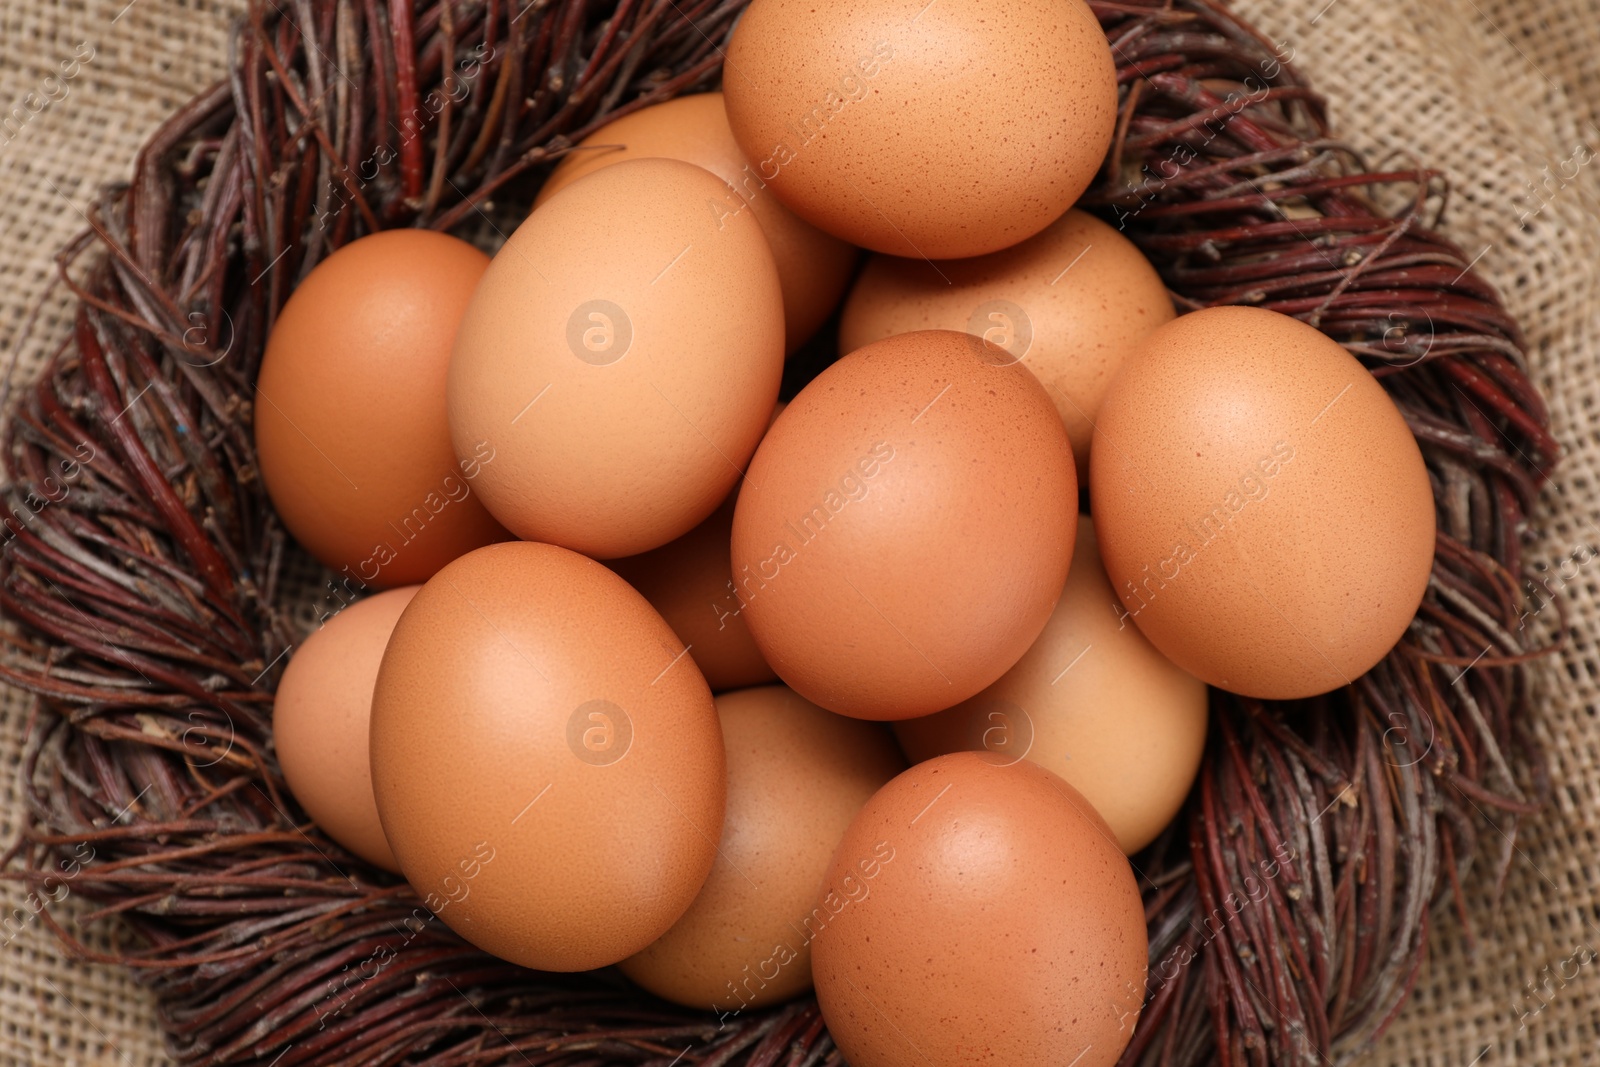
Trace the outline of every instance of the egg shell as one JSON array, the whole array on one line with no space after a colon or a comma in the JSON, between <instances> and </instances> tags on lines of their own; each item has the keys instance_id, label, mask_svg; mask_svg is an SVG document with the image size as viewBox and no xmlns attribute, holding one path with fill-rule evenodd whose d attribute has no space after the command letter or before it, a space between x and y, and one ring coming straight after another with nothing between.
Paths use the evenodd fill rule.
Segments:
<instances>
[{"instance_id":1,"label":"egg shell","mask_svg":"<svg viewBox=\"0 0 1600 1067\"><path fill-rule=\"evenodd\" d=\"M995 680L1021 657L1048 620L1070 565L1078 489L1066 433L1041 385L1021 364L995 358L978 340L949 330L898 335L841 358L800 392L774 424L752 461L736 506L732 542L734 581L752 635L776 673L801 695L830 710L857 717L890 720L928 714L967 699Z\"/></svg>"},{"instance_id":2,"label":"egg shell","mask_svg":"<svg viewBox=\"0 0 1600 1067\"><path fill-rule=\"evenodd\" d=\"M958 750L988 751L1009 759L1028 759L1059 775L1079 791L1105 820L1123 851L1131 855L1151 842L1170 823L1183 804L1199 768L1207 732L1208 699L1205 685L1164 658L1127 617L1103 570L1091 520L1079 516L1073 564L1053 616L1036 642L1006 675L971 700L932 716L895 723L895 732L908 757L915 762Z\"/></svg>"},{"instance_id":3,"label":"egg shell","mask_svg":"<svg viewBox=\"0 0 1600 1067\"><path fill-rule=\"evenodd\" d=\"M1086 483L1093 423L1102 398L1122 361L1140 340L1175 316L1171 300L1157 272L1132 243L1103 221L1075 208L1028 241L989 255L939 263L881 255L869 258L844 307L840 327L841 353L899 333L930 329L959 330L982 336L1020 359L1045 385L1069 433L1080 483Z\"/></svg>"},{"instance_id":4,"label":"egg shell","mask_svg":"<svg viewBox=\"0 0 1600 1067\"><path fill-rule=\"evenodd\" d=\"M626 159L661 157L677 159L702 167L728 183L751 208L771 248L782 287L787 351L792 352L817 331L843 298L856 258L856 248L802 220L773 196L742 154L729 128L721 92L684 96L635 111L604 126L582 141L549 176L535 201L536 207L582 176Z\"/></svg>"},{"instance_id":5,"label":"egg shell","mask_svg":"<svg viewBox=\"0 0 1600 1067\"><path fill-rule=\"evenodd\" d=\"M612 561L608 565L650 601L684 643L714 692L760 685L777 678L762 656L742 616L742 606L732 588L730 546L734 501L731 497L710 518L683 536L651 552Z\"/></svg>"},{"instance_id":6,"label":"egg shell","mask_svg":"<svg viewBox=\"0 0 1600 1067\"><path fill-rule=\"evenodd\" d=\"M487 440L498 457L477 482L488 509L520 537L562 545L601 559L632 555L667 543L705 520L728 495L759 440L777 397L784 359L782 298L774 262L759 225L725 181L678 159L628 160L589 174L553 196L517 229L488 269L463 319L449 373L448 402L453 439L462 453Z\"/></svg>"},{"instance_id":7,"label":"egg shell","mask_svg":"<svg viewBox=\"0 0 1600 1067\"><path fill-rule=\"evenodd\" d=\"M521 966L552 971L584 970L615 963L653 942L686 911L711 869L724 812L726 773L720 728L706 683L665 622L631 587L598 563L556 546L518 542L482 548L448 565L422 588L400 619L383 659L374 693L370 740L373 784L382 825L402 871L430 909L470 943Z\"/></svg>"},{"instance_id":8,"label":"egg shell","mask_svg":"<svg viewBox=\"0 0 1600 1067\"><path fill-rule=\"evenodd\" d=\"M466 441L460 461L452 448L443 395L453 339L469 300L490 259L463 240L431 231L404 229L376 233L348 243L317 265L290 295L268 336L255 391L254 429L260 475L277 512L292 535L321 562L366 585L382 588L419 583L460 554L509 536L483 506L476 493L478 472L494 458L477 440Z\"/></svg>"},{"instance_id":9,"label":"egg shell","mask_svg":"<svg viewBox=\"0 0 1600 1067\"><path fill-rule=\"evenodd\" d=\"M904 759L885 727L828 713L780 685L724 693L716 698L728 761L727 811L716 864L689 911L659 940L619 966L623 973L652 992L685 1005L722 1012L767 1006L798 996L811 987L810 951L803 926L835 847L863 803L906 766Z\"/></svg>"},{"instance_id":10,"label":"egg shell","mask_svg":"<svg viewBox=\"0 0 1600 1067\"><path fill-rule=\"evenodd\" d=\"M1116 73L1104 32L1083 0L1000 0L982 5L928 3L924 0L867 0L852 4L817 4L807 0L755 0L744 12L729 42L723 90L733 134L756 172L796 215L852 243L894 255L945 260L983 254L1013 245L1042 230L1072 206L1099 170L1110 143L1117 111Z\"/></svg>"},{"instance_id":11,"label":"egg shell","mask_svg":"<svg viewBox=\"0 0 1600 1067\"><path fill-rule=\"evenodd\" d=\"M1117 377L1102 406L1091 457L1091 505L1107 572L1132 621L1174 663L1212 685L1248 696L1273 699L1308 697L1350 683L1383 658L1404 634L1427 588L1435 544L1434 498L1421 453L1401 414L1371 374L1338 344L1306 323L1263 308L1215 307L1183 315L1147 338Z\"/></svg>"},{"instance_id":12,"label":"egg shell","mask_svg":"<svg viewBox=\"0 0 1600 1067\"><path fill-rule=\"evenodd\" d=\"M322 831L363 860L398 874L400 869L382 830L373 794L368 741L373 692L383 653L399 617L421 586L409 586L382 592L356 602L330 618L292 653L279 683L273 704L273 739L281 770L296 800Z\"/></svg>"},{"instance_id":13,"label":"egg shell","mask_svg":"<svg viewBox=\"0 0 1600 1067\"><path fill-rule=\"evenodd\" d=\"M1143 905L1130 865L1091 806L1061 778L1027 761L1012 763L990 753L961 752L917 764L881 789L858 813L835 851L813 915L813 970L818 1000L829 1031L851 1067L972 1067L975 1063L1019 1067L1108 1067L1116 1062L1133 1031L1145 989L1147 944Z\"/></svg>"}]
</instances>

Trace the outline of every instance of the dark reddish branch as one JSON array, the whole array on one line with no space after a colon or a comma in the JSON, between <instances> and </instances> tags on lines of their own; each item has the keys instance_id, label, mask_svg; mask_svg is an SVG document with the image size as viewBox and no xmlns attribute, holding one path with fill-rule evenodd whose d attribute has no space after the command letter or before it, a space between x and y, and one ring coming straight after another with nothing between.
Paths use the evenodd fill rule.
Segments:
<instances>
[{"instance_id":1,"label":"dark reddish branch","mask_svg":"<svg viewBox=\"0 0 1600 1067\"><path fill-rule=\"evenodd\" d=\"M405 201L414 204L420 200L423 186L423 146L416 67L416 52L412 31L412 0L390 0L389 9L394 46L393 53L396 64L396 82L400 119L396 133L398 139Z\"/></svg>"}]
</instances>

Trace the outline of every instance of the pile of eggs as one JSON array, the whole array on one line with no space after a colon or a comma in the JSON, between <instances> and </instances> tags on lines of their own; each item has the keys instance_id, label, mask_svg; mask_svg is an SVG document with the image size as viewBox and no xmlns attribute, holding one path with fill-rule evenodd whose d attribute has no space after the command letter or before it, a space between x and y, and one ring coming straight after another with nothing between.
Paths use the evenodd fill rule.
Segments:
<instances>
[{"instance_id":1,"label":"pile of eggs","mask_svg":"<svg viewBox=\"0 0 1600 1067\"><path fill-rule=\"evenodd\" d=\"M1308 324L1258 307L1213 307L1178 316L1155 270L1117 229L1072 206L1103 164L1118 110L1108 43L1082 0L1007 0L982 7L911 0L754 0L730 39L722 90L637 109L575 146L493 259L455 237L415 230L381 232L346 244L305 276L270 332L254 411L260 475L287 529L332 571L342 604L289 660L276 700L275 745L289 787L320 828L354 854L404 876L438 917L474 945L527 968L574 972L612 965L652 994L728 1017L815 990L834 1040L854 1066L1110 1063L1126 1044L1145 994L1147 945L1139 882L1127 857L1157 838L1184 803L1205 746L1208 685L1262 699L1304 698L1343 686L1379 662L1410 625L1428 582L1436 534L1429 473L1399 411L1356 359ZM840 357L781 405L785 360L837 315Z\"/></svg>"}]
</instances>

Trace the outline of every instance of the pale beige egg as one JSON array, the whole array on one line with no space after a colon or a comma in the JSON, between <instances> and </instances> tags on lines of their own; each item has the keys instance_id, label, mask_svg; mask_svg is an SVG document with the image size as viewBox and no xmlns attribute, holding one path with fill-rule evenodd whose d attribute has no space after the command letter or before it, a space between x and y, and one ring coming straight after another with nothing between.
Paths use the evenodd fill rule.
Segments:
<instances>
[{"instance_id":1,"label":"pale beige egg","mask_svg":"<svg viewBox=\"0 0 1600 1067\"><path fill-rule=\"evenodd\" d=\"M1207 733L1208 698L1205 685L1164 658L1132 622L1105 575L1091 521L1080 516L1072 566L1055 611L1038 640L1007 674L974 698L936 715L895 723L895 732L913 762L957 750L987 750L1009 759L1028 759L1054 772L1076 787L1104 818L1121 848L1130 854L1147 845L1170 823L1186 798L1199 767Z\"/></svg>"}]
</instances>

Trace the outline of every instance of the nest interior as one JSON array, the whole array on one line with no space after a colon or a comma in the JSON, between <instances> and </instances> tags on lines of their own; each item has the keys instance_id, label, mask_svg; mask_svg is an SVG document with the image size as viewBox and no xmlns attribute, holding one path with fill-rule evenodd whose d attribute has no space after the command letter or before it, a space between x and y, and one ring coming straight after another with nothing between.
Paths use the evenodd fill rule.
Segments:
<instances>
[{"instance_id":1,"label":"nest interior","mask_svg":"<svg viewBox=\"0 0 1600 1067\"><path fill-rule=\"evenodd\" d=\"M523 4L305 2L288 9L265 0L236 29L230 77L173 116L140 153L132 182L102 192L86 233L59 257L79 306L74 329L41 380L23 393L9 427L0 598L11 628L0 677L40 696L25 774L31 811L12 874L37 886L87 842L100 857L74 883L123 934L109 960L131 966L156 989L171 1050L180 1063L837 1063L813 1001L727 1018L687 1012L641 996L616 977L532 975L472 950L429 915L408 887L350 857L308 823L284 788L271 753L270 694L295 631L295 556L255 479L249 423L254 373L267 330L295 283L333 248L370 230L404 225L448 229L490 245L515 222L551 159L622 110L716 84L722 44L742 4L561 0ZM1440 539L1433 580L1416 625L1390 658L1348 690L1314 702L1272 706L1216 694L1211 746L1189 807L1171 831L1137 858L1151 936L1151 981L1126 1064L1317 1063L1354 1054L1393 1018L1415 978L1433 909L1456 906L1483 810L1511 828L1548 790L1527 720L1529 635L1522 627L1520 526L1556 453L1543 403L1528 381L1520 331L1461 251L1437 234L1448 191L1427 169L1374 170L1329 131L1321 102L1272 43L1212 4L1093 3L1117 59L1122 111L1111 153L1085 204L1132 236L1162 272L1180 307L1249 302L1305 318L1361 356L1401 407L1425 452L1439 507Z\"/></svg>"}]
</instances>

